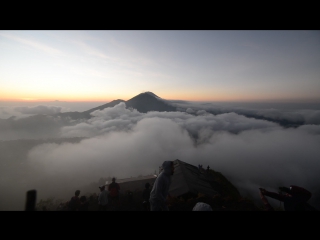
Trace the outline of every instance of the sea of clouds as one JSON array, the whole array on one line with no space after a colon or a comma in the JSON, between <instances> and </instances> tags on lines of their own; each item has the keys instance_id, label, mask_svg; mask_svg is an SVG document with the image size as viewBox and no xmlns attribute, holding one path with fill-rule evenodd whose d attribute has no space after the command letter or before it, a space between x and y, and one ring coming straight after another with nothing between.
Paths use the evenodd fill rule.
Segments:
<instances>
[{"instance_id":1,"label":"sea of clouds","mask_svg":"<svg viewBox=\"0 0 320 240\"><path fill-rule=\"evenodd\" d=\"M221 173L236 186L242 195L260 203L259 186L271 191L278 191L278 187L296 185L306 188L314 194L309 202L320 209L320 183L317 178L320 171L320 110L316 108L296 108L286 109L280 108L219 105L209 103L203 104L177 101L172 103L181 111L173 112L155 112L141 113L133 109L127 109L125 103L120 103L114 107L92 112L92 118L75 120L61 118L49 115L69 110L64 107L54 106L46 106L0 107L0 146L2 150L0 157L0 189L1 193L0 210L23 210L26 191L36 189L38 193L38 200L53 196L57 198L69 199L78 188L104 177L114 176L119 179L133 176L153 174L164 161L178 159L196 166L201 164ZM28 150L15 159L11 156L22 148L18 139L49 139L51 138L82 138L78 142L44 143L22 147ZM294 128L284 128L275 122L243 116L248 113L252 115L266 117L270 119L285 119L292 122L302 122L301 126ZM280 203L270 200L276 206ZM13 114L16 118L9 119Z\"/></svg>"}]
</instances>

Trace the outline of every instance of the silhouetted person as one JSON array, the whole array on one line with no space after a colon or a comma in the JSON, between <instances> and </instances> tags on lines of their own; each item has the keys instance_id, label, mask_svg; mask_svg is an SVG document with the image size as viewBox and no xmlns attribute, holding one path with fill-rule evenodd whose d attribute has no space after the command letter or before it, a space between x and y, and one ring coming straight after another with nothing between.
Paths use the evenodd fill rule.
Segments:
<instances>
[{"instance_id":1,"label":"silhouetted person","mask_svg":"<svg viewBox=\"0 0 320 240\"><path fill-rule=\"evenodd\" d=\"M156 179L150 194L150 199L149 197L150 205L150 210L153 211L169 211L169 209L167 205L167 200L169 189L171 182L171 176L173 175L174 171L174 165L173 161L164 161L162 165L163 170Z\"/></svg>"},{"instance_id":2,"label":"silhouetted person","mask_svg":"<svg viewBox=\"0 0 320 240\"><path fill-rule=\"evenodd\" d=\"M312 194L307 190L301 187L291 185L290 188L284 187L280 187L279 189L284 192L285 192L285 194L281 194L274 192L270 192L262 188L258 188L260 189L260 195L265 205L267 210L271 211L275 210L272 207L264 197L265 196L267 196L278 200L283 202L284 204L284 210L287 211L305 211L316 210L306 202L311 198Z\"/></svg>"},{"instance_id":3,"label":"silhouetted person","mask_svg":"<svg viewBox=\"0 0 320 240\"><path fill-rule=\"evenodd\" d=\"M71 211L78 211L78 209L81 204L79 196L80 194L80 190L76 190L75 192L75 196L72 197L68 204L68 210Z\"/></svg>"},{"instance_id":4,"label":"silhouetted person","mask_svg":"<svg viewBox=\"0 0 320 240\"><path fill-rule=\"evenodd\" d=\"M150 188L150 184L148 183L145 184L145 189L144 189L142 194L143 200L143 206L146 211L150 211L150 203L149 201L151 189Z\"/></svg>"},{"instance_id":5,"label":"silhouetted person","mask_svg":"<svg viewBox=\"0 0 320 240\"><path fill-rule=\"evenodd\" d=\"M110 202L113 207L118 206L119 202L120 185L117 182L116 184L116 180L114 176L112 179L112 181L109 185L108 188L110 200Z\"/></svg>"},{"instance_id":6,"label":"silhouetted person","mask_svg":"<svg viewBox=\"0 0 320 240\"><path fill-rule=\"evenodd\" d=\"M208 173L210 169L210 168L208 164L207 169Z\"/></svg>"},{"instance_id":7,"label":"silhouetted person","mask_svg":"<svg viewBox=\"0 0 320 240\"><path fill-rule=\"evenodd\" d=\"M106 211L108 207L108 193L106 189L105 191L105 186L103 185L98 188L100 188L100 192L98 198L99 211Z\"/></svg>"}]
</instances>

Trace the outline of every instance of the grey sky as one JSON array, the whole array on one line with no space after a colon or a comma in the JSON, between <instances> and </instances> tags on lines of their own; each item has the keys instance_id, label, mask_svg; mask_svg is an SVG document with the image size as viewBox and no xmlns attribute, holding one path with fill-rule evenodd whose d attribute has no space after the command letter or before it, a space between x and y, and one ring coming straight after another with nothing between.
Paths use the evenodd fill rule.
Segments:
<instances>
[{"instance_id":1,"label":"grey sky","mask_svg":"<svg viewBox=\"0 0 320 240\"><path fill-rule=\"evenodd\" d=\"M20 100L39 101L43 100L80 101L110 101L117 98L126 100L140 92L149 91L155 92L167 99L174 99L202 101L319 101L320 92L320 72L319 68L320 58L320 34L318 30L226 30L163 31L159 30L129 31L113 31L0 31L0 92L1 100Z\"/></svg>"}]
</instances>

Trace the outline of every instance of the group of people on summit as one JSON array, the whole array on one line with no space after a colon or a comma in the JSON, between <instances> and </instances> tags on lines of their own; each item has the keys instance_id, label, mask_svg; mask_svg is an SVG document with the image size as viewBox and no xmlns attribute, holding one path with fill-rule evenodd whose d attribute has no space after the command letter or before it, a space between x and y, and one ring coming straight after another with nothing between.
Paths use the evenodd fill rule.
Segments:
<instances>
[{"instance_id":1,"label":"group of people on summit","mask_svg":"<svg viewBox=\"0 0 320 240\"><path fill-rule=\"evenodd\" d=\"M117 182L116 184L116 180L113 176L112 181L112 183L108 185L108 192L105 188L105 185L100 186L100 192L98 198L99 210L104 211L105 211L108 209L109 201L110 199L110 204L115 207L117 207L119 202L119 196L120 186Z\"/></svg>"},{"instance_id":2,"label":"group of people on summit","mask_svg":"<svg viewBox=\"0 0 320 240\"><path fill-rule=\"evenodd\" d=\"M99 186L100 192L97 197L98 203L98 210L101 211L107 211L109 205L113 206L115 209L118 205L119 199L120 186L117 182L116 184L116 180L113 176L112 181L112 183L108 185L108 192L106 189L106 185L103 185ZM83 196L79 197L80 193L80 190L76 190L74 196L67 203L67 210L70 211L88 211L89 209L89 202L86 198L86 196Z\"/></svg>"},{"instance_id":3,"label":"group of people on summit","mask_svg":"<svg viewBox=\"0 0 320 240\"><path fill-rule=\"evenodd\" d=\"M162 170L151 187L150 183L146 183L142 195L143 200L142 204L145 211L169 211L168 204L168 200L170 197L169 190L171 183L171 176L175 173L174 161L164 161L162 165ZM301 187L292 185L290 188L282 187L280 193L270 192L260 187L260 195L266 211L274 211L274 209L267 200L266 196L283 202L285 211L308 211L317 210L308 204L307 202L312 196L311 192ZM115 178L112 178L112 183L108 185L108 191L106 190L105 185L100 186L100 191L98 198L99 210L106 211L109 205L116 206L119 201L119 197L120 185L115 182ZM79 198L80 190L77 190L69 202L69 211L88 211L88 202L84 196ZM199 202L194 206L193 211L212 211L210 204ZM211 168L208 166L207 171ZM199 169L203 166L199 165ZM281 193L285 191L285 194Z\"/></svg>"},{"instance_id":4,"label":"group of people on summit","mask_svg":"<svg viewBox=\"0 0 320 240\"><path fill-rule=\"evenodd\" d=\"M151 190L150 187L151 185L148 183L145 184L145 188L142 194L143 202L143 206L146 211L168 211L167 199L171 182L171 177L174 173L174 165L173 161L165 161L162 165L162 170L156 179ZM99 206L98 210L103 211L108 210L109 205L116 207L119 200L120 184L116 183L115 178L112 178L112 183L108 185L108 191L105 185L99 186L100 192L97 197ZM68 203L68 211L88 211L88 202L85 196L79 197L80 193L80 190L76 190L75 194Z\"/></svg>"}]
</instances>

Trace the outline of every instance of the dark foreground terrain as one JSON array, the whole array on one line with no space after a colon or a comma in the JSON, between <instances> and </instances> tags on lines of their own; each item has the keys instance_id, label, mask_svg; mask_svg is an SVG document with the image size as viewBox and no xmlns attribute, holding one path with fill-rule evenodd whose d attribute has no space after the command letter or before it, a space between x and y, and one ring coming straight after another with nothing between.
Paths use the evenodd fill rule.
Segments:
<instances>
[{"instance_id":1,"label":"dark foreground terrain","mask_svg":"<svg viewBox=\"0 0 320 240\"><path fill-rule=\"evenodd\" d=\"M203 194L193 195L186 195L178 197L173 197L169 198L168 206L170 211L191 211L197 202L203 202L208 204L212 207L213 211L263 211L264 209L255 205L251 200L242 197L237 190L221 173L210 170L209 174L212 179L214 179L215 189L220 193L212 197ZM142 195L142 190L131 191L120 194L119 202L115 205L110 203L107 211L146 211L141 203L143 202ZM67 202L55 200L54 198L45 200L41 200L37 203L36 210L39 211L67 211L66 206ZM97 193L90 194L83 194L86 196L89 203L89 211L99 211L97 197Z\"/></svg>"}]
</instances>

